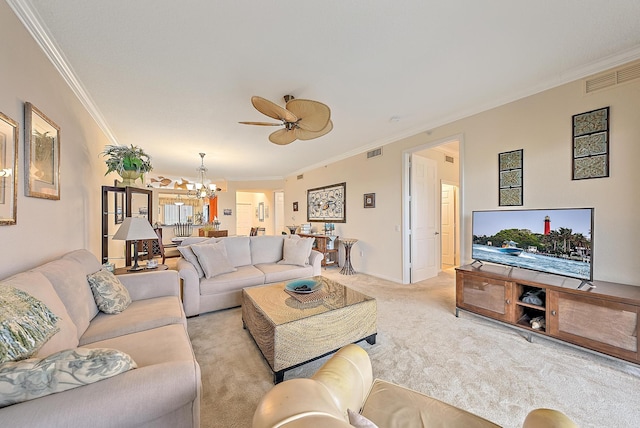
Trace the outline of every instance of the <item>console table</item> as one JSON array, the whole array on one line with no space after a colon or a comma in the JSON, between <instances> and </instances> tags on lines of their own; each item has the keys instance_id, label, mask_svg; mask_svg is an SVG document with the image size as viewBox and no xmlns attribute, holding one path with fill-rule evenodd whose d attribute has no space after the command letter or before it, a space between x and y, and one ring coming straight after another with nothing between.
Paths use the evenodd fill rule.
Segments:
<instances>
[{"instance_id":1,"label":"console table","mask_svg":"<svg viewBox=\"0 0 640 428\"><path fill-rule=\"evenodd\" d=\"M309 234L298 233L299 237L310 237L315 239L313 246L314 249L323 254L323 258L320 265L324 267L329 266L338 265L338 250L335 244L338 237L331 235Z\"/></svg>"},{"instance_id":2,"label":"console table","mask_svg":"<svg viewBox=\"0 0 640 428\"><path fill-rule=\"evenodd\" d=\"M531 342L533 333L551 337L635 363L640 363L640 341L638 333L640 313L640 287L636 286L600 281L592 281L594 287L578 289L581 284L580 280L550 274L486 264L478 267L470 265L462 266L456 269L456 317L461 309L494 319L522 329L528 333L527 339ZM540 304L528 303L522 299L526 292L536 292L541 298ZM534 318L544 321L533 328L531 322Z\"/></svg>"}]
</instances>

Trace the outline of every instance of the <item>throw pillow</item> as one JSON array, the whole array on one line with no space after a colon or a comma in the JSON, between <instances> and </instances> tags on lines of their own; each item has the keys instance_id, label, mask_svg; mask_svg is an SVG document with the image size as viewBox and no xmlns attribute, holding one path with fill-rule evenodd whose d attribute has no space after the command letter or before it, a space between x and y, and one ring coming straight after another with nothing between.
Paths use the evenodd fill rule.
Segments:
<instances>
[{"instance_id":1,"label":"throw pillow","mask_svg":"<svg viewBox=\"0 0 640 428\"><path fill-rule=\"evenodd\" d=\"M379 428L374 423L365 417L358 413L349 409L347 409L349 420L350 425L359 428Z\"/></svg>"},{"instance_id":2,"label":"throw pillow","mask_svg":"<svg viewBox=\"0 0 640 428\"><path fill-rule=\"evenodd\" d=\"M98 308L103 312L109 314L116 314L121 312L127 308L131 303L131 299L128 291L116 276L111 271L101 270L87 276L88 281Z\"/></svg>"},{"instance_id":3,"label":"throw pillow","mask_svg":"<svg viewBox=\"0 0 640 428\"><path fill-rule=\"evenodd\" d=\"M56 325L58 318L44 303L25 292L12 286L1 286L0 291L0 363L28 358L32 355L60 329Z\"/></svg>"},{"instance_id":4,"label":"throw pillow","mask_svg":"<svg viewBox=\"0 0 640 428\"><path fill-rule=\"evenodd\" d=\"M126 354L117 350L104 348L89 349L85 348L76 348L57 352L43 359L29 359L21 361L5 363L0 368L0 407L6 406L85 385L111 377L137 367L136 363Z\"/></svg>"},{"instance_id":5,"label":"throw pillow","mask_svg":"<svg viewBox=\"0 0 640 428\"><path fill-rule=\"evenodd\" d=\"M191 263L195 268L198 274L199 279L200 278L204 277L204 272L199 262L197 257L190 246L179 246L178 249L184 259Z\"/></svg>"},{"instance_id":6,"label":"throw pillow","mask_svg":"<svg viewBox=\"0 0 640 428\"><path fill-rule=\"evenodd\" d=\"M193 253L195 253L207 279L209 279L224 273L235 272L237 270L230 262L227 256L226 248L223 240L210 245L206 244L192 246Z\"/></svg>"},{"instance_id":7,"label":"throw pillow","mask_svg":"<svg viewBox=\"0 0 640 428\"><path fill-rule=\"evenodd\" d=\"M280 264L295 265L304 267L308 265L308 260L313 246L314 238L301 238L299 239L283 239L283 259L277 263Z\"/></svg>"}]
</instances>

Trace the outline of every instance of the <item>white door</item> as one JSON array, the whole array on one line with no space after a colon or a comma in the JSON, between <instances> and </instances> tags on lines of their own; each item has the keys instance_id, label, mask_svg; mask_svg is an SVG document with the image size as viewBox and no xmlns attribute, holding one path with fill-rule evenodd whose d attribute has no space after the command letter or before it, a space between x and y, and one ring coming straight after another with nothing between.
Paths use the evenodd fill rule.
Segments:
<instances>
[{"instance_id":1,"label":"white door","mask_svg":"<svg viewBox=\"0 0 640 428\"><path fill-rule=\"evenodd\" d=\"M436 276L439 270L440 262L440 239L439 235L440 221L439 186L437 182L437 163L433 160L413 154L411 160L410 188L411 196L411 284L420 281Z\"/></svg>"},{"instance_id":2,"label":"white door","mask_svg":"<svg viewBox=\"0 0 640 428\"><path fill-rule=\"evenodd\" d=\"M274 193L274 202L275 206L274 208L275 214L274 213L275 220L275 231L274 235L279 235L285 230L284 217L284 192L278 191Z\"/></svg>"},{"instance_id":3,"label":"white door","mask_svg":"<svg viewBox=\"0 0 640 428\"><path fill-rule=\"evenodd\" d=\"M236 204L236 210L237 214L236 219L236 235L244 235L248 236L253 223L253 217L252 208L251 204L241 203Z\"/></svg>"},{"instance_id":4,"label":"white door","mask_svg":"<svg viewBox=\"0 0 640 428\"><path fill-rule=\"evenodd\" d=\"M441 209L441 235L442 257L442 264L448 267L455 265L456 254L455 253L456 249L455 242L456 237L455 232L455 226L456 213L455 198L456 186L448 184L442 184Z\"/></svg>"}]
</instances>

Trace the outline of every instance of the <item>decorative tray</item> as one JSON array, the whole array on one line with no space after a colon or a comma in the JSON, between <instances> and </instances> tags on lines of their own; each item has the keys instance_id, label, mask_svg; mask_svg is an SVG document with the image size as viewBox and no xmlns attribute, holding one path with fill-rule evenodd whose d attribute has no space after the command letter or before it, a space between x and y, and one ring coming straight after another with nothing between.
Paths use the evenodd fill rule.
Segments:
<instances>
[{"instance_id":1,"label":"decorative tray","mask_svg":"<svg viewBox=\"0 0 640 428\"><path fill-rule=\"evenodd\" d=\"M322 287L322 283L317 281L313 279L302 279L298 280L292 281L285 285L285 289L292 292L302 294L308 294L313 292Z\"/></svg>"}]
</instances>

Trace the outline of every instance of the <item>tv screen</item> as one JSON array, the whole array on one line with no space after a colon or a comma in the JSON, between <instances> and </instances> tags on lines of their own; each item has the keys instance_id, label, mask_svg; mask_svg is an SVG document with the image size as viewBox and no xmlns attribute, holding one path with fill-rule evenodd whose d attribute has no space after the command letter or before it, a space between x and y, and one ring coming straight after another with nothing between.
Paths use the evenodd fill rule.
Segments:
<instances>
[{"instance_id":1,"label":"tv screen","mask_svg":"<svg viewBox=\"0 0 640 428\"><path fill-rule=\"evenodd\" d=\"M472 258L477 261L484 261L570 277L588 281L593 281L592 256L592 241L594 208L581 208L579 209L552 209L473 211L472 216Z\"/></svg>"}]
</instances>

